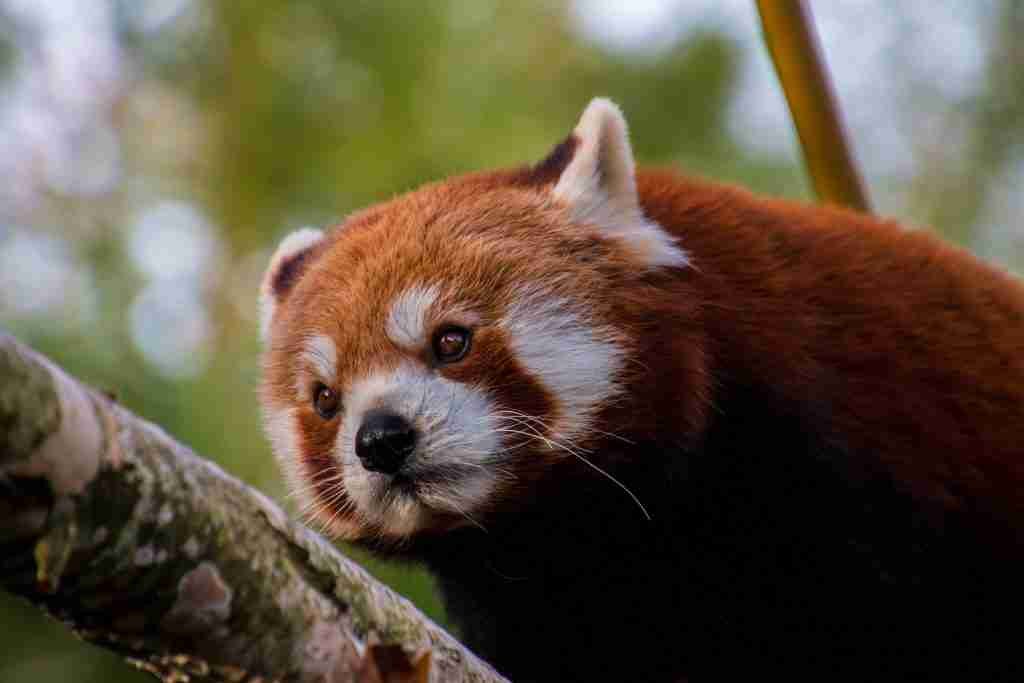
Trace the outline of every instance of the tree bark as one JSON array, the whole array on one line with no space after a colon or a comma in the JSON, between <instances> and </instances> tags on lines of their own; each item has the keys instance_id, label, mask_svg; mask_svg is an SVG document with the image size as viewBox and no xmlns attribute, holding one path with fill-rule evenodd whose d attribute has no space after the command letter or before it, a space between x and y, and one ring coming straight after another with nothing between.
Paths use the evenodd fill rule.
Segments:
<instances>
[{"instance_id":1,"label":"tree bark","mask_svg":"<svg viewBox=\"0 0 1024 683\"><path fill-rule=\"evenodd\" d=\"M35 603L89 641L122 654L131 663L168 681L498 681L505 680L402 598L378 582L316 534L289 519L277 505L99 393L80 384L44 358L5 335L0 335L0 586Z\"/></svg>"}]
</instances>

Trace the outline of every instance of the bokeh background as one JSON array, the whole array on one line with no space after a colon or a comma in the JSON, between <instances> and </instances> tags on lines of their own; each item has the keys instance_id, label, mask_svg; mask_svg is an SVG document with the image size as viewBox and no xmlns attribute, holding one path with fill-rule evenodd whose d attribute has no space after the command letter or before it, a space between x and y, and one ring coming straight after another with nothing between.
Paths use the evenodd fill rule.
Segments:
<instances>
[{"instance_id":1,"label":"bokeh background","mask_svg":"<svg viewBox=\"0 0 1024 683\"><path fill-rule=\"evenodd\" d=\"M640 161L672 164L772 194L809 198L792 127L763 46L752 0L565 0L400 2L393 0L0 0L0 324L245 480L283 499L283 492L260 428L255 389L259 375L255 289L275 241L300 225L329 225L358 207L448 174L537 160L569 131L589 97L608 94L624 106ZM865 0L854 3L814 3L818 27L877 211L931 229L1013 270L1024 266L1024 4L1015 0L929 3ZM142 681L112 656L81 643L26 605L0 593L0 681ZM428 577L414 570L373 562L368 566L443 623L444 617Z\"/></svg>"}]
</instances>

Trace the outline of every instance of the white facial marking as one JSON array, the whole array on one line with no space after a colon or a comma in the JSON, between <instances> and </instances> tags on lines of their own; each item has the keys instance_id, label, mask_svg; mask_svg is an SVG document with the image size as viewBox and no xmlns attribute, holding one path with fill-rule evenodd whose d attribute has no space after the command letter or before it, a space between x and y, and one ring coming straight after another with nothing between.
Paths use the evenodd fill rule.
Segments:
<instances>
[{"instance_id":1,"label":"white facial marking","mask_svg":"<svg viewBox=\"0 0 1024 683\"><path fill-rule=\"evenodd\" d=\"M470 515L486 500L493 489L498 475L493 466L500 444L491 402L482 390L443 378L410 362L393 371L368 376L351 387L346 396L344 420L336 442L336 452L342 464L347 495L368 522L387 534L404 536L429 524L433 511L462 516ZM416 448L405 468L416 483L416 495L412 496L389 489L390 477L364 470L355 452L355 437L366 413L374 408L386 408L406 418L415 426L418 436Z\"/></svg>"},{"instance_id":2,"label":"white facial marking","mask_svg":"<svg viewBox=\"0 0 1024 683\"><path fill-rule=\"evenodd\" d=\"M302 456L298 442L299 426L292 408L264 406L264 419L265 431L286 482L288 491L297 498L300 506L307 507L312 501L312 496L309 490L309 483L304 479L302 471Z\"/></svg>"},{"instance_id":3,"label":"white facial marking","mask_svg":"<svg viewBox=\"0 0 1024 683\"><path fill-rule=\"evenodd\" d=\"M414 350L426 343L428 311L436 303L439 293L436 287L417 286L405 291L397 297L392 304L386 327L387 336L397 345L408 350Z\"/></svg>"},{"instance_id":4,"label":"white facial marking","mask_svg":"<svg viewBox=\"0 0 1024 683\"><path fill-rule=\"evenodd\" d=\"M335 343L329 336L317 334L306 339L302 353L302 360L303 366L312 369L317 379L327 384L332 384L336 381L337 369L337 355ZM306 395L301 374L296 389L301 398Z\"/></svg>"},{"instance_id":5,"label":"white facial marking","mask_svg":"<svg viewBox=\"0 0 1024 683\"><path fill-rule=\"evenodd\" d=\"M661 226L645 217L639 203L635 177L635 166L625 120L619 108L608 99L596 98L588 105L574 131L578 142L571 161L563 172L553 190L553 195L568 204L573 220L595 226L603 236L624 244L639 263L648 267L683 266L689 264L687 255Z\"/></svg>"},{"instance_id":6,"label":"white facial marking","mask_svg":"<svg viewBox=\"0 0 1024 683\"><path fill-rule=\"evenodd\" d=\"M585 432L598 409L621 391L615 380L624 363L624 351L610 328L597 327L587 322L569 301L548 295L535 288L521 291L506 312L500 325L509 334L511 347L516 357L555 399L560 410L552 428L559 439L571 439Z\"/></svg>"}]
</instances>

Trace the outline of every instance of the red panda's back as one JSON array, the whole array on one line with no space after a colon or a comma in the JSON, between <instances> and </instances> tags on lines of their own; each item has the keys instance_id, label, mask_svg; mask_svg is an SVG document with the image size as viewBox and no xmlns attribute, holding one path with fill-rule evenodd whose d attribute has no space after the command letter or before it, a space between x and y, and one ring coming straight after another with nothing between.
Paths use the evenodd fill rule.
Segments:
<instances>
[{"instance_id":1,"label":"red panda's back","mask_svg":"<svg viewBox=\"0 0 1024 683\"><path fill-rule=\"evenodd\" d=\"M853 466L870 471L881 467L921 498L948 510L963 510L1024 539L1024 327L1024 287L1020 280L929 234L844 210L757 197L742 189L686 179L667 171L640 173L639 184L645 211L677 236L689 252L702 295L714 366L747 374L782 399L819 407L824 428L858 460Z\"/></svg>"}]
</instances>

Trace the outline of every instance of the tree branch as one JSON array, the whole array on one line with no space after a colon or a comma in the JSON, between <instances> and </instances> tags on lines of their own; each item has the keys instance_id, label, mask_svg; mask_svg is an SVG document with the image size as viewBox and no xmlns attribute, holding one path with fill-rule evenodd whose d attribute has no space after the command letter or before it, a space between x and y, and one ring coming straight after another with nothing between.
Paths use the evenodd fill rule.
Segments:
<instances>
[{"instance_id":1,"label":"tree branch","mask_svg":"<svg viewBox=\"0 0 1024 683\"><path fill-rule=\"evenodd\" d=\"M134 664L169 681L501 681L500 676L402 598L383 586L314 533L290 520L273 502L172 440L165 433L78 382L7 335L0 335L0 585L44 608L84 638L121 654Z\"/></svg>"}]
</instances>

